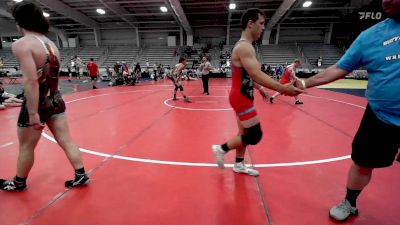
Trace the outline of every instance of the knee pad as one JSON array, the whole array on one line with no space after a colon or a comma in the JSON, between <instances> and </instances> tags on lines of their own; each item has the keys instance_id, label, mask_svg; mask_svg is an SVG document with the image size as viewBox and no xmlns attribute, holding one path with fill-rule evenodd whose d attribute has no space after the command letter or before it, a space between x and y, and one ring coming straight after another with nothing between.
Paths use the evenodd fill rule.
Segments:
<instances>
[{"instance_id":1,"label":"knee pad","mask_svg":"<svg viewBox=\"0 0 400 225\"><path fill-rule=\"evenodd\" d=\"M262 132L260 124L258 124L249 128L245 128L244 130L244 134L242 136L241 135L243 144L248 145L256 145L261 140L262 136Z\"/></svg>"},{"instance_id":2,"label":"knee pad","mask_svg":"<svg viewBox=\"0 0 400 225\"><path fill-rule=\"evenodd\" d=\"M173 90L177 91L179 88L179 87L175 85L175 89Z\"/></svg>"},{"instance_id":3,"label":"knee pad","mask_svg":"<svg viewBox=\"0 0 400 225\"><path fill-rule=\"evenodd\" d=\"M181 84L179 87L180 91L183 91L183 88Z\"/></svg>"}]
</instances>

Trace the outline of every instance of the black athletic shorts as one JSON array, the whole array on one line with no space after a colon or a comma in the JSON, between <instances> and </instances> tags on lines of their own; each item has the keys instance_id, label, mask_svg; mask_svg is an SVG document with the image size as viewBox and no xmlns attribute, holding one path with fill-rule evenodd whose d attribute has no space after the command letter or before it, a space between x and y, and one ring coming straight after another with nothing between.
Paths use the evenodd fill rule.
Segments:
<instances>
[{"instance_id":1,"label":"black athletic shorts","mask_svg":"<svg viewBox=\"0 0 400 225\"><path fill-rule=\"evenodd\" d=\"M352 160L359 166L370 168L380 168L387 167L393 164L400 147L400 127L388 124L378 119L374 112L372 110L368 104L366 109L359 128L354 138L352 145ZM400 158L396 159L400 161Z\"/></svg>"},{"instance_id":2,"label":"black athletic shorts","mask_svg":"<svg viewBox=\"0 0 400 225\"><path fill-rule=\"evenodd\" d=\"M60 117L65 115L65 104L59 91L57 91L52 99L51 103L51 107L47 107L45 108L40 106L43 106L43 101L39 103L39 113L40 119L42 123L47 123L49 119ZM25 99L21 107L17 125L19 127L30 127L29 116L28 110L26 104L26 99Z\"/></svg>"}]
</instances>

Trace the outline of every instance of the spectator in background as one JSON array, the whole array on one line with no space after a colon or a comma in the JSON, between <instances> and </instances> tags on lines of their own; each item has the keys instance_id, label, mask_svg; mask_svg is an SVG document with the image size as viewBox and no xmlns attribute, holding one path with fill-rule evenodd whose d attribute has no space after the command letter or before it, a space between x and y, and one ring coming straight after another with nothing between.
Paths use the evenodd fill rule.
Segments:
<instances>
[{"instance_id":1,"label":"spectator in background","mask_svg":"<svg viewBox=\"0 0 400 225\"><path fill-rule=\"evenodd\" d=\"M73 68L76 73L75 68L75 63L74 58L72 55L70 62L70 66L68 66L69 77L68 81L71 82L72 80L72 70Z\"/></svg>"},{"instance_id":2,"label":"spectator in background","mask_svg":"<svg viewBox=\"0 0 400 225\"><path fill-rule=\"evenodd\" d=\"M129 69L127 63L124 61L122 61L121 65L120 69L121 67L121 73L124 75L122 76L128 75L129 71Z\"/></svg>"},{"instance_id":3,"label":"spectator in background","mask_svg":"<svg viewBox=\"0 0 400 225\"><path fill-rule=\"evenodd\" d=\"M119 76L120 74L120 62L118 61L114 64L114 68L115 76Z\"/></svg>"},{"instance_id":4,"label":"spectator in background","mask_svg":"<svg viewBox=\"0 0 400 225\"><path fill-rule=\"evenodd\" d=\"M87 65L87 69L90 77L92 81L92 83L93 89L97 89L96 84L95 86L99 73L99 69L97 64L95 63L93 58L90 58L90 60L88 64Z\"/></svg>"},{"instance_id":5,"label":"spectator in background","mask_svg":"<svg viewBox=\"0 0 400 225\"><path fill-rule=\"evenodd\" d=\"M275 75L278 77L282 74L283 70L282 66L278 64L277 65L275 69Z\"/></svg>"},{"instance_id":6,"label":"spectator in background","mask_svg":"<svg viewBox=\"0 0 400 225\"><path fill-rule=\"evenodd\" d=\"M0 70L3 70L4 67L4 63L3 58L0 57Z\"/></svg>"},{"instance_id":7,"label":"spectator in background","mask_svg":"<svg viewBox=\"0 0 400 225\"><path fill-rule=\"evenodd\" d=\"M2 82L0 82L0 105L3 105L5 109L6 106L21 106L23 102L23 99L18 99L16 95L9 93L6 92L2 86ZM0 110L2 107L3 106L0 106Z\"/></svg>"},{"instance_id":8,"label":"spectator in background","mask_svg":"<svg viewBox=\"0 0 400 225\"><path fill-rule=\"evenodd\" d=\"M111 79L112 77L112 73L111 68L107 65L106 67L106 71L107 79Z\"/></svg>"},{"instance_id":9,"label":"spectator in background","mask_svg":"<svg viewBox=\"0 0 400 225\"><path fill-rule=\"evenodd\" d=\"M261 67L261 71L265 73L266 73L266 69L265 64L262 64Z\"/></svg>"},{"instance_id":10,"label":"spectator in background","mask_svg":"<svg viewBox=\"0 0 400 225\"><path fill-rule=\"evenodd\" d=\"M79 58L81 57L75 56L74 60L75 62L75 70L78 78L79 76L80 78L80 69L83 65L83 61Z\"/></svg>"},{"instance_id":11,"label":"spectator in background","mask_svg":"<svg viewBox=\"0 0 400 225\"><path fill-rule=\"evenodd\" d=\"M138 82L141 76L141 68L139 62L135 65L134 71L133 72L136 80L136 84Z\"/></svg>"},{"instance_id":12,"label":"spectator in background","mask_svg":"<svg viewBox=\"0 0 400 225\"><path fill-rule=\"evenodd\" d=\"M207 57L203 57L202 60L202 62L199 67L199 70L202 76L203 88L203 94L205 95L209 95L209 85L208 87L209 75L211 69L212 71L212 66L210 62L208 61Z\"/></svg>"},{"instance_id":13,"label":"spectator in background","mask_svg":"<svg viewBox=\"0 0 400 225\"><path fill-rule=\"evenodd\" d=\"M159 64L157 68L158 72L160 78L163 78L163 75L165 72L164 68L162 64Z\"/></svg>"},{"instance_id":14,"label":"spectator in background","mask_svg":"<svg viewBox=\"0 0 400 225\"><path fill-rule=\"evenodd\" d=\"M68 75L69 76L68 81L71 82L72 76L71 66L68 65L67 67Z\"/></svg>"},{"instance_id":15,"label":"spectator in background","mask_svg":"<svg viewBox=\"0 0 400 225\"><path fill-rule=\"evenodd\" d=\"M273 74L272 73L272 69L270 65L268 64L266 69L266 73L269 75Z\"/></svg>"},{"instance_id":16,"label":"spectator in background","mask_svg":"<svg viewBox=\"0 0 400 225\"><path fill-rule=\"evenodd\" d=\"M3 104L5 99L4 99L2 95L4 92L4 88L2 86L3 83L0 81L0 110L4 110L6 108Z\"/></svg>"},{"instance_id":17,"label":"spectator in background","mask_svg":"<svg viewBox=\"0 0 400 225\"><path fill-rule=\"evenodd\" d=\"M129 75L129 68L126 62L124 60L121 64L122 78L123 76L124 82L127 86L130 83L132 82L128 79L130 78Z\"/></svg>"},{"instance_id":18,"label":"spectator in background","mask_svg":"<svg viewBox=\"0 0 400 225\"><path fill-rule=\"evenodd\" d=\"M320 55L317 60L317 67L321 67L322 65L322 58Z\"/></svg>"},{"instance_id":19,"label":"spectator in background","mask_svg":"<svg viewBox=\"0 0 400 225\"><path fill-rule=\"evenodd\" d=\"M156 62L153 66L154 78L155 82L157 79L157 66Z\"/></svg>"}]
</instances>

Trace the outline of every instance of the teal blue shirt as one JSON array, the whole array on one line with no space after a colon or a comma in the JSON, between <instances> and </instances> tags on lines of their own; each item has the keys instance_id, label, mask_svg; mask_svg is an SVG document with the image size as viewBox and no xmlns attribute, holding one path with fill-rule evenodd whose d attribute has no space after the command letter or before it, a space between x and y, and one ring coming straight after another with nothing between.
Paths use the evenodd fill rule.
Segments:
<instances>
[{"instance_id":1,"label":"teal blue shirt","mask_svg":"<svg viewBox=\"0 0 400 225\"><path fill-rule=\"evenodd\" d=\"M371 108L379 119L389 124L400 126L400 20L389 18L381 22L362 32L352 44L351 46L341 59L336 64L338 67L347 71L351 71L363 66L367 68L368 74L368 84L366 92L366 97Z\"/></svg>"}]
</instances>

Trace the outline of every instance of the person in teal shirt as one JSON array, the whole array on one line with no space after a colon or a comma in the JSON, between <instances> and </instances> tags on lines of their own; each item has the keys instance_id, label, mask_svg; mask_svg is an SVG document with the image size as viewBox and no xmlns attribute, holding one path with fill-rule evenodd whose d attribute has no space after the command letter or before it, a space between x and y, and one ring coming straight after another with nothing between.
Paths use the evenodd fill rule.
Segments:
<instances>
[{"instance_id":1,"label":"person in teal shirt","mask_svg":"<svg viewBox=\"0 0 400 225\"><path fill-rule=\"evenodd\" d=\"M400 0L383 0L382 5L388 18L381 22L362 32L339 61L322 72L308 79L299 81L304 89L328 83L344 77L352 71L364 66L368 72L368 83L366 94L368 104L352 144L352 156L353 163L349 171L347 182L347 193L345 199L339 204L331 208L330 216L339 221L347 219L351 215L357 215L356 199L361 192L368 184L371 179L373 168L382 168L392 165L400 147Z\"/></svg>"}]
</instances>

